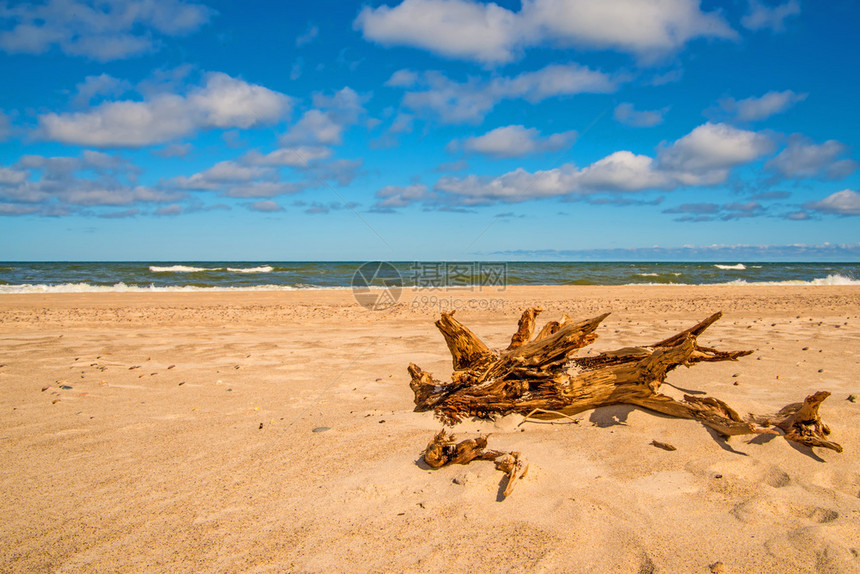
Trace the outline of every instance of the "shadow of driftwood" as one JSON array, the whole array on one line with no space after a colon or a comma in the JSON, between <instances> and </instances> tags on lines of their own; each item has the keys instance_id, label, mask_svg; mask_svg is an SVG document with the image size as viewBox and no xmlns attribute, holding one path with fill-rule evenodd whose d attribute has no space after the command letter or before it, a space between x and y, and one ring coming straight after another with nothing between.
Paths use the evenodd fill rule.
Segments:
<instances>
[{"instance_id":1,"label":"shadow of driftwood","mask_svg":"<svg viewBox=\"0 0 860 574\"><path fill-rule=\"evenodd\" d=\"M789 445L797 451L809 457L818 462L824 463L826 461L820 457L813 451L811 447L794 442L786 439Z\"/></svg>"},{"instance_id":2,"label":"shadow of driftwood","mask_svg":"<svg viewBox=\"0 0 860 574\"><path fill-rule=\"evenodd\" d=\"M508 477L505 475L503 475L501 480L500 480L498 489L496 497L496 502L502 502L507 498L504 496L504 492L507 486L508 482Z\"/></svg>"},{"instance_id":3,"label":"shadow of driftwood","mask_svg":"<svg viewBox=\"0 0 860 574\"><path fill-rule=\"evenodd\" d=\"M631 405L622 404L595 408L588 419L597 426L603 428L620 425L626 425L628 414L638 407Z\"/></svg>"},{"instance_id":4,"label":"shadow of driftwood","mask_svg":"<svg viewBox=\"0 0 860 574\"><path fill-rule=\"evenodd\" d=\"M747 442L750 444L755 444L759 445L768 443L768 442L781 435L775 434L761 434L756 436Z\"/></svg>"},{"instance_id":5,"label":"shadow of driftwood","mask_svg":"<svg viewBox=\"0 0 860 574\"><path fill-rule=\"evenodd\" d=\"M705 395L708 393L705 391L695 390L683 388L671 383L667 381L665 381L661 384L670 386L686 394L691 395Z\"/></svg>"},{"instance_id":6,"label":"shadow of driftwood","mask_svg":"<svg viewBox=\"0 0 860 574\"><path fill-rule=\"evenodd\" d=\"M744 456L749 456L747 453L734 449L727 441L725 437L721 434L713 429L708 427L704 427L714 440L722 449L732 453Z\"/></svg>"}]
</instances>

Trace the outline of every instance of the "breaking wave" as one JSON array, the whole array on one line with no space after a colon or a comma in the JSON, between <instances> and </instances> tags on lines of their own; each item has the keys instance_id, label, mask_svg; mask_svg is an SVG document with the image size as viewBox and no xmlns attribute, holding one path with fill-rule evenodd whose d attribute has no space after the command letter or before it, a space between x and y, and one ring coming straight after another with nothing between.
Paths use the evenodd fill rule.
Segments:
<instances>
[{"instance_id":1,"label":"breaking wave","mask_svg":"<svg viewBox=\"0 0 860 574\"><path fill-rule=\"evenodd\" d=\"M228 272L239 273L268 273L273 271L275 269L273 267L267 265L263 266L248 268L232 268L228 267L227 270Z\"/></svg>"},{"instance_id":2,"label":"breaking wave","mask_svg":"<svg viewBox=\"0 0 860 574\"><path fill-rule=\"evenodd\" d=\"M207 268L182 265L162 266L155 266L148 266L150 271L156 273L194 273L217 272L226 271L232 273L268 273L274 271L274 267L267 265L247 268L217 267L211 267Z\"/></svg>"},{"instance_id":3,"label":"breaking wave","mask_svg":"<svg viewBox=\"0 0 860 574\"><path fill-rule=\"evenodd\" d=\"M207 268L195 267L180 265L174 265L170 266L149 266L149 271L156 273L196 273L221 270L221 268Z\"/></svg>"},{"instance_id":4,"label":"breaking wave","mask_svg":"<svg viewBox=\"0 0 860 574\"><path fill-rule=\"evenodd\" d=\"M113 285L94 285L86 283L70 283L54 285L37 284L9 285L0 285L0 294L39 293L147 293L174 292L222 292L285 291L319 289L327 289L327 287L280 285L261 285L242 287L236 287L224 286L220 287L182 286L147 286L129 285L121 282Z\"/></svg>"},{"instance_id":5,"label":"breaking wave","mask_svg":"<svg viewBox=\"0 0 860 574\"><path fill-rule=\"evenodd\" d=\"M721 283L724 285L784 285L789 286L794 285L835 286L854 285L860 285L860 280L855 279L837 274L829 275L824 278L817 278L810 281L795 280L764 282L750 282L740 279L725 283Z\"/></svg>"},{"instance_id":6,"label":"breaking wave","mask_svg":"<svg viewBox=\"0 0 860 574\"><path fill-rule=\"evenodd\" d=\"M738 263L740 264L731 265L727 265L715 264L714 267L724 270L745 270L746 268L747 267L743 264Z\"/></svg>"}]
</instances>

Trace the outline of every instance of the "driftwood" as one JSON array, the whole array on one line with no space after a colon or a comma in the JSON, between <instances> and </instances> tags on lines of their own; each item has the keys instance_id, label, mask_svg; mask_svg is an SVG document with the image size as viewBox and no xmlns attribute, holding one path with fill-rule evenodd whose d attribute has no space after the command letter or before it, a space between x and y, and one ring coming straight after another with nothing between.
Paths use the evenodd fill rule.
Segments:
<instances>
[{"instance_id":1,"label":"driftwood","mask_svg":"<svg viewBox=\"0 0 860 574\"><path fill-rule=\"evenodd\" d=\"M773 416L750 415L743 418L723 401L715 398L686 395L680 401L658 392L668 373L679 366L688 366L707 361L735 361L753 351L722 351L699 345L697 338L722 315L717 313L688 329L652 345L624 348L591 356L574 357L577 350L593 342L597 337L595 331L608 314L581 321L573 321L565 315L558 321L549 321L535 336L537 315L543 310L531 307L523 313L516 332L505 350L498 352L492 350L476 335L453 317L454 312L443 314L436 324L444 337L453 359L451 382L442 383L413 363L408 366L417 411L433 410L445 424L452 425L467 417L488 418L513 413L544 419L564 417L601 406L630 404L670 416L698 421L724 437L751 434L784 434L785 439L811 447L822 447L842 452L842 446L826 439L831 430L821 421L817 408L831 393L821 391L807 397L804 402L788 405ZM424 453L424 460L432 467L478 459L498 458L495 451L484 451L486 438L472 445L455 444L450 436L440 433ZM466 461L460 460L478 451L482 452Z\"/></svg>"},{"instance_id":2,"label":"driftwood","mask_svg":"<svg viewBox=\"0 0 860 574\"><path fill-rule=\"evenodd\" d=\"M528 470L528 465L518 452L507 453L502 451L486 450L487 442L487 437L482 437L456 442L454 435L442 429L428 445L423 454L423 459L430 467L437 468L451 464L467 464L474 460L493 460L497 469L505 473L507 482L502 495L506 497L511 493L515 485L515 481L524 477Z\"/></svg>"}]
</instances>

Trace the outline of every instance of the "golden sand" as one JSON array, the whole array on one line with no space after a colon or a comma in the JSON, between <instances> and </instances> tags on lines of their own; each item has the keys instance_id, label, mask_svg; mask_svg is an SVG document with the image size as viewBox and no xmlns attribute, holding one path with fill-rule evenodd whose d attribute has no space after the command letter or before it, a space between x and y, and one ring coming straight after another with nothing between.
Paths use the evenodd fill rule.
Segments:
<instances>
[{"instance_id":1,"label":"golden sand","mask_svg":"<svg viewBox=\"0 0 860 574\"><path fill-rule=\"evenodd\" d=\"M846 399L860 393L860 290L855 286L772 286L626 287L510 287L503 291L404 292L397 307L372 313L356 304L350 291L0 295L0 572L708 572L719 561L727 573L860 572L860 404ZM486 461L429 471L416 464L420 452L440 426L430 413L414 413L406 366L412 361L446 381L451 370L448 350L433 323L440 310L458 309L458 317L493 347L505 347L523 309L534 304L546 308L542 321L567 313L576 319L612 311L598 330L597 350L652 343L721 310L725 316L704 334L701 343L728 349L754 349L756 353L735 363L704 364L670 373L666 393L701 391L725 400L740 412L773 412L820 389L834 393L820 409L843 453L795 447L780 437L737 437L726 443L696 422L672 419L626 406L601 408L557 424L463 423L454 430L463 437L490 431L492 448L522 451L532 467L508 500L497 501L502 474ZM654 440L676 446L672 453L651 445Z\"/></svg>"}]
</instances>

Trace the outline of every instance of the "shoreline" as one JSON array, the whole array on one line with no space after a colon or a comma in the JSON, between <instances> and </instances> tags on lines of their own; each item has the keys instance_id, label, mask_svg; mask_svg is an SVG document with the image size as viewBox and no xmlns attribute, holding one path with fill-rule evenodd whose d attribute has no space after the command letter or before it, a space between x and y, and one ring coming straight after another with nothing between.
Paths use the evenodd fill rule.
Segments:
<instances>
[{"instance_id":1,"label":"shoreline","mask_svg":"<svg viewBox=\"0 0 860 574\"><path fill-rule=\"evenodd\" d=\"M813 296L820 311L835 312L860 308L860 285L793 285L789 286L745 285L696 285L679 290L679 286L665 285L631 286L530 286L508 286L505 290L458 288L429 290L425 289L403 289L396 305L382 310L367 310L357 302L351 289L219 292L49 293L8 294L0 296L0 325L7 323L26 324L30 313L39 312L39 325L53 322L98 324L108 311L151 309L149 320L182 320L194 323L203 311L206 321L217 321L218 312L228 314L231 321L256 321L265 319L338 318L378 323L393 319L404 320L429 317L453 310L465 315L518 316L526 307L543 307L547 313L565 312L572 315L618 311L648 313L656 304L665 305L664 312L682 314L719 311L741 313L745 316L763 311L791 315L792 301Z\"/></svg>"},{"instance_id":2,"label":"shoreline","mask_svg":"<svg viewBox=\"0 0 860 574\"><path fill-rule=\"evenodd\" d=\"M152 284L148 286L130 285L120 282L113 285L94 285L86 283L65 283L56 285L30 284L0 285L0 297L7 295L48 294L70 294L139 293L231 293L328 291L351 290L351 286L310 286L296 287L288 285L266 284L251 286L206 286L184 285L165 286ZM645 282L614 284L582 283L546 284L509 284L508 287L531 287L544 288L567 287L656 287L679 288L714 287L798 287L859 286L860 281L837 274L809 281L797 280L773 281L749 281L738 279L722 282L705 283ZM445 287L441 289L484 289L478 286L466 287ZM427 289L414 287L404 286L403 289ZM429 288L434 291L440 288Z\"/></svg>"}]
</instances>

